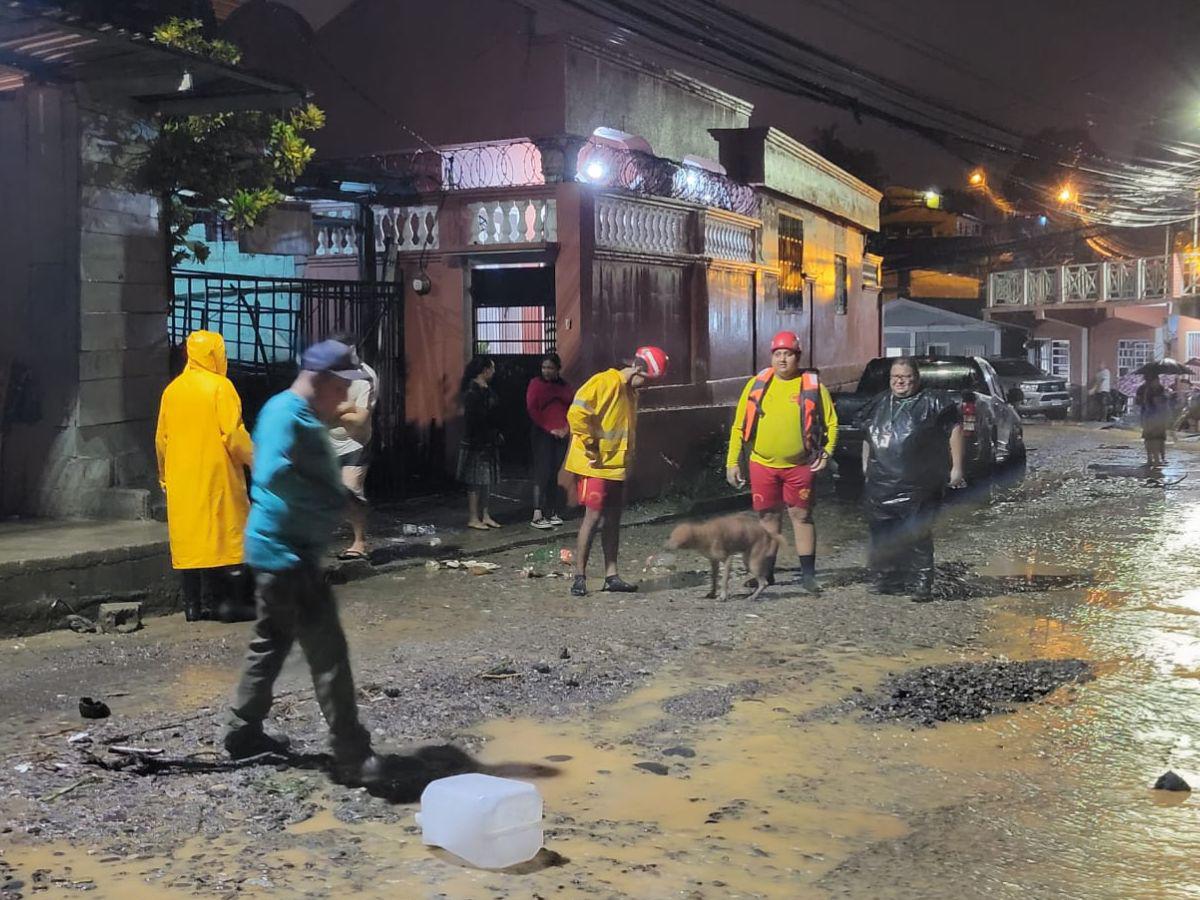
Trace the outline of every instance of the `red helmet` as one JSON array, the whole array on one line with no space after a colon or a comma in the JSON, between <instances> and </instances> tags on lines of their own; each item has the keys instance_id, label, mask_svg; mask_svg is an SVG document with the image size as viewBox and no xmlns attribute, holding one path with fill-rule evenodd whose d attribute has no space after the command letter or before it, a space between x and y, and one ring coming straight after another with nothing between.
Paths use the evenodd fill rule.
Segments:
<instances>
[{"instance_id":1,"label":"red helmet","mask_svg":"<svg viewBox=\"0 0 1200 900\"><path fill-rule=\"evenodd\" d=\"M781 349L795 351L798 355L801 351L800 339L797 334L791 331L784 330L775 334L771 343L771 352Z\"/></svg>"},{"instance_id":2,"label":"red helmet","mask_svg":"<svg viewBox=\"0 0 1200 900\"><path fill-rule=\"evenodd\" d=\"M637 349L634 355L635 363L642 371L648 380L656 380L665 375L669 361L669 357L661 348L653 346L644 346Z\"/></svg>"}]
</instances>

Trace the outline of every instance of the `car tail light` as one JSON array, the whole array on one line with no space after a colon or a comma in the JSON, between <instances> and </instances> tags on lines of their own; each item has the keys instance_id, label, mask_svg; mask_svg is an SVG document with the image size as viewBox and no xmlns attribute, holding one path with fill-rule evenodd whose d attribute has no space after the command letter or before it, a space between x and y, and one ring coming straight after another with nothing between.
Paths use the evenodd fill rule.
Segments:
<instances>
[{"instance_id":1,"label":"car tail light","mask_svg":"<svg viewBox=\"0 0 1200 900\"><path fill-rule=\"evenodd\" d=\"M976 429L976 403L973 401L963 401L961 408L963 430L967 433L974 433Z\"/></svg>"}]
</instances>

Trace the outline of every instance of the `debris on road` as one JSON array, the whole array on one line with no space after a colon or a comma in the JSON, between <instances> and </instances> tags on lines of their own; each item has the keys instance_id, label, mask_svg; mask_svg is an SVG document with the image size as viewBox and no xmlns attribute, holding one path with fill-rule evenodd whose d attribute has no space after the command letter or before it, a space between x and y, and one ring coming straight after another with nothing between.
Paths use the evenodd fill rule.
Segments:
<instances>
[{"instance_id":1,"label":"debris on road","mask_svg":"<svg viewBox=\"0 0 1200 900\"><path fill-rule=\"evenodd\" d=\"M437 530L435 526L431 524L423 524L419 525L406 523L402 527L402 535L407 536L432 536L436 534Z\"/></svg>"},{"instance_id":2,"label":"debris on road","mask_svg":"<svg viewBox=\"0 0 1200 900\"><path fill-rule=\"evenodd\" d=\"M64 623L69 629L77 633L96 633L98 630L96 623L84 616L76 614L70 614L65 618Z\"/></svg>"},{"instance_id":3,"label":"debris on road","mask_svg":"<svg viewBox=\"0 0 1200 900\"><path fill-rule=\"evenodd\" d=\"M465 571L473 575L482 575L491 573L501 568L499 564L472 559L466 560L449 559L440 561L436 560L430 560L425 563L426 570L435 571L442 569Z\"/></svg>"},{"instance_id":4,"label":"debris on road","mask_svg":"<svg viewBox=\"0 0 1200 900\"><path fill-rule=\"evenodd\" d=\"M79 700L78 707L81 717L91 719L102 719L111 716L111 711L107 704L102 701L88 697L84 697Z\"/></svg>"},{"instance_id":5,"label":"debris on road","mask_svg":"<svg viewBox=\"0 0 1200 900\"><path fill-rule=\"evenodd\" d=\"M1152 789L1158 790L1187 792L1191 792L1191 787L1181 776L1170 770L1158 777Z\"/></svg>"},{"instance_id":6,"label":"debris on road","mask_svg":"<svg viewBox=\"0 0 1200 900\"><path fill-rule=\"evenodd\" d=\"M83 731L73 734L66 740L70 744L83 744L92 742L92 737L90 732Z\"/></svg>"},{"instance_id":7,"label":"debris on road","mask_svg":"<svg viewBox=\"0 0 1200 900\"><path fill-rule=\"evenodd\" d=\"M856 694L844 701L847 707L865 710L867 718L877 721L910 720L933 727L939 722L977 720L993 714L1013 712L1013 703L1025 703L1040 699L1066 683L1087 681L1092 678L1091 667L1086 661L1075 659L1061 660L995 661L928 666L886 678L876 694Z\"/></svg>"},{"instance_id":8,"label":"debris on road","mask_svg":"<svg viewBox=\"0 0 1200 900\"><path fill-rule=\"evenodd\" d=\"M142 626L141 618L142 606L141 602L102 603L99 608L98 621L101 631L105 633L129 633L139 630Z\"/></svg>"}]
</instances>

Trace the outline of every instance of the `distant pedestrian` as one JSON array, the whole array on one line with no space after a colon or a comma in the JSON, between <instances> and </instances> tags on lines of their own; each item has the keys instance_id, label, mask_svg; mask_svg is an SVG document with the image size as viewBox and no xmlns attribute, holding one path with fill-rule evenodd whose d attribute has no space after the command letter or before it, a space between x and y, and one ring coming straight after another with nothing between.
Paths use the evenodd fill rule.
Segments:
<instances>
[{"instance_id":1,"label":"distant pedestrian","mask_svg":"<svg viewBox=\"0 0 1200 900\"><path fill-rule=\"evenodd\" d=\"M457 478L467 486L469 518L466 527L479 530L502 527L491 517L489 507L492 488L500 479L499 447L502 439L501 431L502 417L499 398L490 384L496 372L494 363L489 357L480 355L473 358L465 368L460 387L464 416L464 435L460 444L457 467Z\"/></svg>"},{"instance_id":2,"label":"distant pedestrian","mask_svg":"<svg viewBox=\"0 0 1200 900\"><path fill-rule=\"evenodd\" d=\"M173 567L180 572L186 621L219 618L231 622L253 618L249 576L244 567L243 537L249 506L245 470L253 461L253 445L242 421L241 400L228 377L224 340L220 334L202 330L193 332L186 341L187 361L184 371L168 385L162 396L156 432L156 450L159 481L166 495L169 540Z\"/></svg>"},{"instance_id":3,"label":"distant pedestrian","mask_svg":"<svg viewBox=\"0 0 1200 900\"><path fill-rule=\"evenodd\" d=\"M579 388L568 411L571 440L564 469L577 476L578 499L586 510L578 535L574 560L575 577L570 590L573 596L586 596L586 569L594 536L600 530L605 569L603 592L634 592L638 587L622 580L618 573L620 524L625 498L625 481L632 468L637 422L637 393L645 384L664 376L670 359L659 347L646 346L638 349L631 360L593 376Z\"/></svg>"},{"instance_id":4,"label":"distant pedestrian","mask_svg":"<svg viewBox=\"0 0 1200 900\"><path fill-rule=\"evenodd\" d=\"M1111 417L1112 400L1111 396L1112 386L1111 372L1107 365L1102 364L1097 370L1090 391L1095 417L1101 421L1106 421Z\"/></svg>"},{"instance_id":5,"label":"distant pedestrian","mask_svg":"<svg viewBox=\"0 0 1200 900\"><path fill-rule=\"evenodd\" d=\"M1139 408L1143 439L1148 466L1160 466L1165 464L1165 445L1167 428L1171 418L1171 408L1168 395L1157 374L1151 373L1146 375L1143 384L1138 387L1135 396L1135 402Z\"/></svg>"},{"instance_id":6,"label":"distant pedestrian","mask_svg":"<svg viewBox=\"0 0 1200 900\"><path fill-rule=\"evenodd\" d=\"M727 480L736 489L750 483L753 507L764 527L777 537L782 534L783 509L787 510L801 567L801 584L807 593L820 593L815 576L815 527L812 519L813 485L816 474L825 469L837 443L838 421L832 398L814 369L802 369L799 337L792 331L781 331L774 336L771 346L772 365L748 380L738 404L730 433L726 465ZM771 555L767 569L767 584L774 583L775 554Z\"/></svg>"},{"instance_id":7,"label":"distant pedestrian","mask_svg":"<svg viewBox=\"0 0 1200 900\"><path fill-rule=\"evenodd\" d=\"M339 411L337 423L329 433L339 465L343 482L349 494L347 513L353 535L351 545L337 556L342 560L367 559L366 528L369 507L365 492L365 482L372 455L373 417L380 390L379 375L368 365L360 360L360 367L367 377L350 383L346 402ZM334 334L331 338L354 348L356 342L350 334Z\"/></svg>"},{"instance_id":8,"label":"distant pedestrian","mask_svg":"<svg viewBox=\"0 0 1200 900\"><path fill-rule=\"evenodd\" d=\"M897 358L890 367L890 388L870 400L857 419L863 431L864 494L870 531L869 562L879 593L893 594L911 591L914 601L932 600L934 565L932 529L947 485L954 489L965 485L963 467L965 440L961 423L961 413L954 398L946 392L923 389L917 364L906 358Z\"/></svg>"},{"instance_id":9,"label":"distant pedestrian","mask_svg":"<svg viewBox=\"0 0 1200 900\"><path fill-rule=\"evenodd\" d=\"M302 356L301 370L291 387L270 399L260 412L254 434L257 446L252 474L253 501L246 532L246 556L256 573L258 617L224 737L225 750L235 759L288 749L287 739L267 734L262 727L273 703L273 687L294 642L299 642L310 668L318 704L330 729L336 779L347 784L377 783L383 776L381 758L372 753L370 733L360 724L346 639L338 615L335 597L325 578L322 560L339 519L345 512L346 492L326 429L338 416L352 381L368 378L351 347L330 339L309 347Z\"/></svg>"},{"instance_id":10,"label":"distant pedestrian","mask_svg":"<svg viewBox=\"0 0 1200 900\"><path fill-rule=\"evenodd\" d=\"M543 355L540 375L530 381L526 396L526 408L531 421L531 442L533 497L534 508L530 525L538 529L548 529L564 523L559 514L559 489L557 477L567 453L569 429L566 415L574 397L574 391L561 376L561 359L553 352Z\"/></svg>"}]
</instances>

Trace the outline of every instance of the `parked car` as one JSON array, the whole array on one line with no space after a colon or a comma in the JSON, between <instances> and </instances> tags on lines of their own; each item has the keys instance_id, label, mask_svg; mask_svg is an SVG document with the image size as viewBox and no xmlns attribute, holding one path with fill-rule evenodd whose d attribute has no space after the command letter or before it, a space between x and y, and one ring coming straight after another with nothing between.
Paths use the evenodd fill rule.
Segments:
<instances>
[{"instance_id":1,"label":"parked car","mask_svg":"<svg viewBox=\"0 0 1200 900\"><path fill-rule=\"evenodd\" d=\"M1006 394L993 367L982 357L940 356L914 358L920 368L922 387L949 391L959 396L966 443L966 475L969 480L985 479L1001 465L1023 461L1026 453L1021 419L1012 402L1018 399L1016 391ZM893 359L884 357L871 360L865 368L855 392L835 394L834 399L839 421L839 436L835 456L840 475L852 478L861 477L861 461L863 433L856 423L858 415L870 399L889 388L889 375Z\"/></svg>"},{"instance_id":2,"label":"parked car","mask_svg":"<svg viewBox=\"0 0 1200 900\"><path fill-rule=\"evenodd\" d=\"M1029 361L1021 358L1007 358L988 358L995 370L1006 393L1014 389L1021 391L1021 401L1016 404L1017 410L1021 415L1042 414L1048 419L1065 419L1070 412L1071 398L1067 384L1064 379L1050 375Z\"/></svg>"}]
</instances>

